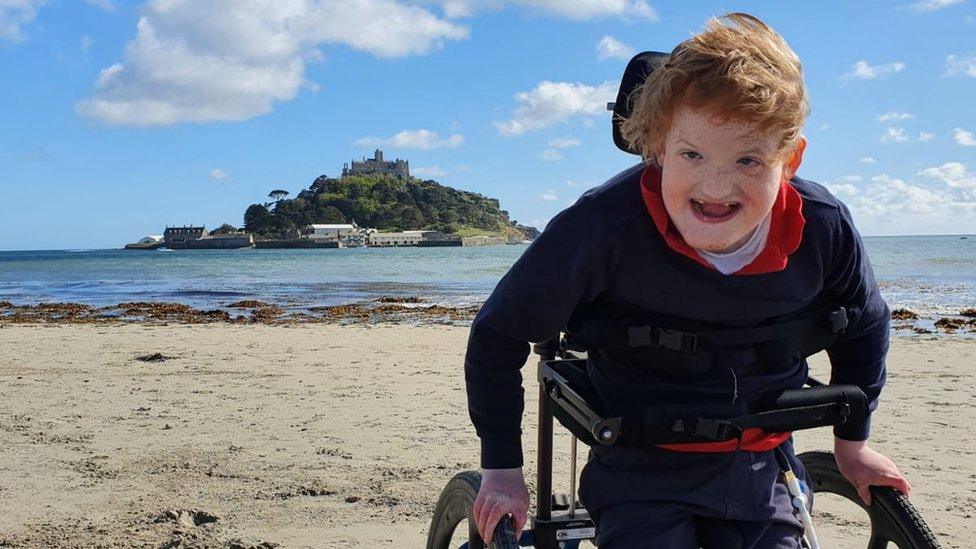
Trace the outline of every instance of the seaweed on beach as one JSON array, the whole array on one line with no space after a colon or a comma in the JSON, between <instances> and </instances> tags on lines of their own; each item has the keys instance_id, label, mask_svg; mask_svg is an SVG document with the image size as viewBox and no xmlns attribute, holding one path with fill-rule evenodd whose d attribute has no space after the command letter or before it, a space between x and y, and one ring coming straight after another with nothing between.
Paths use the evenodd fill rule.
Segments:
<instances>
[{"instance_id":1,"label":"seaweed on beach","mask_svg":"<svg viewBox=\"0 0 976 549\"><path fill-rule=\"evenodd\" d=\"M121 310L122 316L164 321L173 321L187 323L199 323L223 321L230 321L230 314L220 309L206 310L198 310L184 304L164 302L123 302L107 310Z\"/></svg>"},{"instance_id":2,"label":"seaweed on beach","mask_svg":"<svg viewBox=\"0 0 976 549\"><path fill-rule=\"evenodd\" d=\"M192 308L184 304L163 302L123 302L113 307L105 308L109 310L114 309L121 310L124 316L143 316L153 318L164 318L170 315L185 315L193 312Z\"/></svg>"},{"instance_id":3,"label":"seaweed on beach","mask_svg":"<svg viewBox=\"0 0 976 549\"><path fill-rule=\"evenodd\" d=\"M968 323L964 320L956 318L943 317L934 322L935 327L945 332L953 332L956 330L961 329Z\"/></svg>"},{"instance_id":4,"label":"seaweed on beach","mask_svg":"<svg viewBox=\"0 0 976 549\"><path fill-rule=\"evenodd\" d=\"M227 323L254 323L287 325L302 323L447 323L472 320L479 310L479 306L451 307L439 305L419 306L415 304L423 299L417 298L396 303L370 302L313 307L286 315L286 310L282 306L256 301L242 301L231 304L228 308L251 309L243 314L233 314L224 309L200 310L185 304L164 302L126 302L99 308L77 303L51 303L19 306L0 302L0 323L174 323L178 324Z\"/></svg>"},{"instance_id":5,"label":"seaweed on beach","mask_svg":"<svg viewBox=\"0 0 976 549\"><path fill-rule=\"evenodd\" d=\"M916 320L919 318L918 314L914 312L907 309L902 308L898 308L891 311L891 320Z\"/></svg>"},{"instance_id":6,"label":"seaweed on beach","mask_svg":"<svg viewBox=\"0 0 976 549\"><path fill-rule=\"evenodd\" d=\"M257 300L240 300L227 305L227 308L238 309L255 309L262 308L273 307L273 305Z\"/></svg>"},{"instance_id":7,"label":"seaweed on beach","mask_svg":"<svg viewBox=\"0 0 976 549\"><path fill-rule=\"evenodd\" d=\"M270 305L265 305L265 306L253 309L251 312L251 322L257 322L272 320L282 315L284 311L281 307Z\"/></svg>"},{"instance_id":8,"label":"seaweed on beach","mask_svg":"<svg viewBox=\"0 0 976 549\"><path fill-rule=\"evenodd\" d=\"M0 308L7 311L0 318L8 322L21 323L40 322L44 323L51 322L68 322L83 321L95 316L96 309L87 305L75 303L42 303L35 305L18 306L7 302L3 302L6 306Z\"/></svg>"},{"instance_id":9,"label":"seaweed on beach","mask_svg":"<svg viewBox=\"0 0 976 549\"><path fill-rule=\"evenodd\" d=\"M32 308L38 313L45 314L54 318L75 318L90 315L96 310L92 307L87 305L75 303L41 303Z\"/></svg>"},{"instance_id":10,"label":"seaweed on beach","mask_svg":"<svg viewBox=\"0 0 976 549\"><path fill-rule=\"evenodd\" d=\"M376 301L380 303L414 303L412 304L422 303L426 300L418 296L380 296Z\"/></svg>"},{"instance_id":11,"label":"seaweed on beach","mask_svg":"<svg viewBox=\"0 0 976 549\"><path fill-rule=\"evenodd\" d=\"M370 306L362 304L313 307L308 310L312 312L321 314L322 320L346 321L350 320L372 322L407 322L444 320L453 321L472 320L479 308L475 306L458 308L435 305L424 307L413 307L400 304L384 304L376 306Z\"/></svg>"},{"instance_id":12,"label":"seaweed on beach","mask_svg":"<svg viewBox=\"0 0 976 549\"><path fill-rule=\"evenodd\" d=\"M138 356L137 355L136 360L144 362L161 362L174 358L162 354L162 353L157 352L150 354Z\"/></svg>"},{"instance_id":13,"label":"seaweed on beach","mask_svg":"<svg viewBox=\"0 0 976 549\"><path fill-rule=\"evenodd\" d=\"M369 319L370 315L367 309L361 305L352 305L318 306L309 308L310 312L322 314L322 318L333 320L346 319L353 319L365 321Z\"/></svg>"}]
</instances>

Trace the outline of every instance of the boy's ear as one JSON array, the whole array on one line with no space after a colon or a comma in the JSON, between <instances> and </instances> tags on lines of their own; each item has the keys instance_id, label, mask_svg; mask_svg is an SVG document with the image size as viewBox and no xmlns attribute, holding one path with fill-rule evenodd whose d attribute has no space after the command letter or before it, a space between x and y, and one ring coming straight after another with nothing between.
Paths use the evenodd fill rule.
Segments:
<instances>
[{"instance_id":1,"label":"boy's ear","mask_svg":"<svg viewBox=\"0 0 976 549\"><path fill-rule=\"evenodd\" d=\"M804 151L807 143L805 138L801 135L797 139L794 149L790 152L783 167L783 174L785 179L788 180L792 178L796 173L801 165Z\"/></svg>"},{"instance_id":2,"label":"boy's ear","mask_svg":"<svg viewBox=\"0 0 976 549\"><path fill-rule=\"evenodd\" d=\"M660 167L662 164L662 159L665 153L664 147L664 143L658 143L657 145L653 145L650 149L651 159Z\"/></svg>"}]
</instances>

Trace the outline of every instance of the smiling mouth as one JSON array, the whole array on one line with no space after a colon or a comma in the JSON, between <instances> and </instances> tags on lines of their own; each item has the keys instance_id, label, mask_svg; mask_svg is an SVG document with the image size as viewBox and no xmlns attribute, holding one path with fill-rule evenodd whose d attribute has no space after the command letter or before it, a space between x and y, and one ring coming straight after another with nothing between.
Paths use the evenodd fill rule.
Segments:
<instances>
[{"instance_id":1,"label":"smiling mouth","mask_svg":"<svg viewBox=\"0 0 976 549\"><path fill-rule=\"evenodd\" d=\"M737 202L709 202L691 198L690 203L693 210L701 220L708 222L720 222L732 218L741 207L741 204Z\"/></svg>"}]
</instances>

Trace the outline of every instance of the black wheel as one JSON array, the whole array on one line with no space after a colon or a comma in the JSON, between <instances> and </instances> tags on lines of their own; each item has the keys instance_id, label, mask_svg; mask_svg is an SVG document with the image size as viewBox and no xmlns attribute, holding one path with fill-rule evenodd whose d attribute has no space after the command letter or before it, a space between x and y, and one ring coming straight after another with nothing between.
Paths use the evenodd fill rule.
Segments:
<instances>
[{"instance_id":1,"label":"black wheel","mask_svg":"<svg viewBox=\"0 0 976 549\"><path fill-rule=\"evenodd\" d=\"M519 547L510 520L502 519L494 530L492 542L487 546L479 535L474 521L470 519L474 502L480 487L482 477L481 473L473 471L464 471L454 476L448 483L442 492L435 508L428 536L427 549L458 549L451 546L452 538L458 525L463 521L467 522L468 540L468 549L515 549Z\"/></svg>"},{"instance_id":2,"label":"black wheel","mask_svg":"<svg viewBox=\"0 0 976 549\"><path fill-rule=\"evenodd\" d=\"M872 504L869 508L862 502L855 489L840 473L833 454L828 452L805 452L798 456L803 463L812 480L816 501L816 494L825 493L834 494L856 504L867 512L870 522L870 538L867 549L883 549L889 547L889 543L901 549L936 549L940 546L934 535L916 509L904 495L889 487L871 487ZM813 515L816 521L816 505Z\"/></svg>"}]
</instances>

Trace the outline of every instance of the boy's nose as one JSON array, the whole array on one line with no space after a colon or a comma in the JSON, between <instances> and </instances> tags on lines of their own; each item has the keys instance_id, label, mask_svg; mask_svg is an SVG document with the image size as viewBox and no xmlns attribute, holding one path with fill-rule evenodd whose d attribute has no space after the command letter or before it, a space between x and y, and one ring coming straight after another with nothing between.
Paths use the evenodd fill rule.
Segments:
<instances>
[{"instance_id":1,"label":"boy's nose","mask_svg":"<svg viewBox=\"0 0 976 549\"><path fill-rule=\"evenodd\" d=\"M706 176L699 185L699 191L701 198L711 201L721 201L730 197L735 186L733 179L728 174L712 173Z\"/></svg>"}]
</instances>

